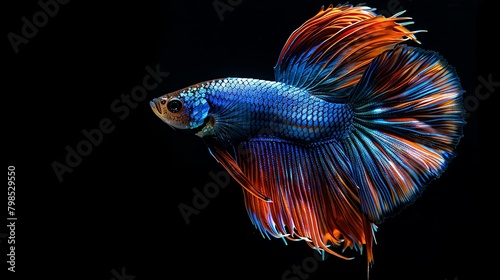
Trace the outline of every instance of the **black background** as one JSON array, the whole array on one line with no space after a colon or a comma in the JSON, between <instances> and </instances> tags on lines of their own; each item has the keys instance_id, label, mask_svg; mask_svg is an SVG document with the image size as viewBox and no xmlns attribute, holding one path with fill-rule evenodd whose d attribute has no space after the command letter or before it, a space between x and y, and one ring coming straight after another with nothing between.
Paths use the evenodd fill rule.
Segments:
<instances>
[{"instance_id":1,"label":"black background","mask_svg":"<svg viewBox=\"0 0 500 280\"><path fill-rule=\"evenodd\" d=\"M22 1L2 9L4 32L4 121L3 138L7 164L16 166L16 276L25 279L29 275L53 279L120 279L115 274L124 272L135 279L282 279L284 273L313 255L313 251L303 242L285 244L279 239L265 240L248 218L243 202L241 189L234 180L186 224L177 206L182 203L192 206L193 188L200 190L213 180L208 173L223 170L210 155L200 139L173 131L153 114L148 104L149 99L201 81L228 76L273 80L273 67L283 44L292 31L330 1L228 1L236 5L220 19L211 1L122 1L72 1L59 7L59 12L15 53L7 35L10 31L20 35L24 16L30 19L40 8L36 1ZM458 148L458 156L443 175L428 188L422 197L396 217L383 222L376 235L375 263L371 271L371 279L491 279L482 275L492 267L493 259L484 254L495 251L497 234L489 229L495 223L496 177L493 168L498 145L492 133L499 127L494 120L498 90L482 100L472 98L481 82L478 77L500 80L497 70L494 38L497 30L490 21L494 10L486 5L486 1L418 1L400 0L399 4L415 22L411 29L429 31L417 34L423 48L438 51L456 68L470 102L465 135ZM103 118L110 118L116 129L104 136L101 143L59 182L51 165L55 161L65 164L66 146L75 147L85 138L81 131L96 129ZM169 76L121 120L109 106L123 94L130 95L132 88L141 84L148 65L155 69L158 63ZM307 279L366 279L366 258L348 250L347 255L357 256L352 262L330 257L309 274ZM397 1L367 1L369 5L383 11ZM7 239L1 239L2 272L6 271Z\"/></svg>"}]
</instances>

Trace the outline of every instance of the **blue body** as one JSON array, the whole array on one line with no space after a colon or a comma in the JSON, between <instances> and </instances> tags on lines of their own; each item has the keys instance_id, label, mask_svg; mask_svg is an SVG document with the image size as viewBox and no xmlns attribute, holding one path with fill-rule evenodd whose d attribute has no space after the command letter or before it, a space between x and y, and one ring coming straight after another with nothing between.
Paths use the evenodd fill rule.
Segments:
<instances>
[{"instance_id":1,"label":"blue body","mask_svg":"<svg viewBox=\"0 0 500 280\"><path fill-rule=\"evenodd\" d=\"M198 95L202 94L207 101L216 120L223 119L214 126L227 124L234 130L239 130L234 135L263 136L269 136L296 142L313 142L334 139L342 139L347 136L352 124L353 113L351 107L347 104L339 104L328 102L311 94L305 90L279 82L242 78L227 78L209 81L198 86L202 87L196 90ZM181 97L188 94L190 89L186 89L186 93L180 93Z\"/></svg>"}]
</instances>

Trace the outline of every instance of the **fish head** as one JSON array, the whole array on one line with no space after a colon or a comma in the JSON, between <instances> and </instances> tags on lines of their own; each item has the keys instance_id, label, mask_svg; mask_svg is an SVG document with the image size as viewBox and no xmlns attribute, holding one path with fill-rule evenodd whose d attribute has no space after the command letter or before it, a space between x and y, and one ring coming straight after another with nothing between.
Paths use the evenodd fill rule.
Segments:
<instances>
[{"instance_id":1,"label":"fish head","mask_svg":"<svg viewBox=\"0 0 500 280\"><path fill-rule=\"evenodd\" d=\"M210 106L206 95L207 91L203 83L201 83L163 95L150 101L150 105L154 113L163 121L173 128L177 129L198 131L207 122Z\"/></svg>"}]
</instances>

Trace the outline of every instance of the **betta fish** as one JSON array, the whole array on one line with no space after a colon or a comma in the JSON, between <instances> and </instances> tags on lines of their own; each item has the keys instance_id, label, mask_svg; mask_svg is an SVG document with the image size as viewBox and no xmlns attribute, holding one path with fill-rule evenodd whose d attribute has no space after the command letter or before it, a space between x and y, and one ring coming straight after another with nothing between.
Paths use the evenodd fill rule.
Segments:
<instances>
[{"instance_id":1,"label":"betta fish","mask_svg":"<svg viewBox=\"0 0 500 280\"><path fill-rule=\"evenodd\" d=\"M366 5L345 5L322 7L317 14L306 21L289 36L282 49L274 69L275 81L250 78L230 77L208 80L155 98L149 103L156 116L173 128L189 132L203 139L210 153L242 188L245 206L251 221L263 236L304 241L313 249L345 259L352 259L342 254L347 248L366 253L368 268L372 265L375 232L382 222L416 200L430 183L441 175L455 156L464 125L463 90L454 69L439 53L408 45L412 43L421 44L416 38L417 31L411 31L405 27L412 23L410 17L401 17L402 12L387 18Z\"/></svg>"}]
</instances>

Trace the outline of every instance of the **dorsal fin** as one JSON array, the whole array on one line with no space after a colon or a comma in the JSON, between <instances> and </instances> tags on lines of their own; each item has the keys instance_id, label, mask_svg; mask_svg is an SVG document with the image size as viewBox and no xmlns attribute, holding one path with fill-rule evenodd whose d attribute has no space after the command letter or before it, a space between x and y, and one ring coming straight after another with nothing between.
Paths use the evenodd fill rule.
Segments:
<instances>
[{"instance_id":1,"label":"dorsal fin","mask_svg":"<svg viewBox=\"0 0 500 280\"><path fill-rule=\"evenodd\" d=\"M315 16L308 20L290 35L281 52L277 63L274 69L276 81L285 83L305 89L317 94L333 98L343 98L348 94L348 90L358 82L367 66L377 55L399 43L410 39L418 43L414 33L403 26L413 22L398 22L412 19L407 17L398 17L401 13L389 18L376 14L372 8L364 6L340 5L335 7L331 5L326 9L322 8Z\"/></svg>"}]
</instances>

